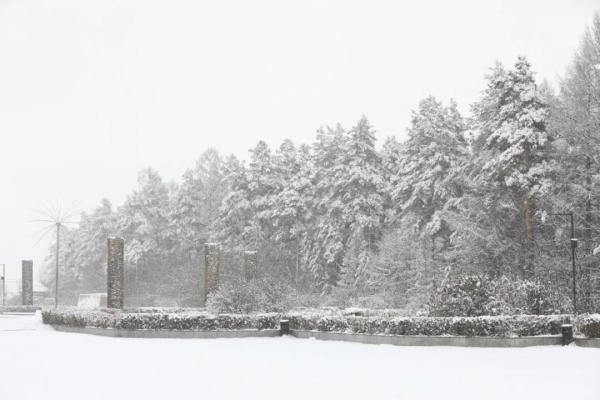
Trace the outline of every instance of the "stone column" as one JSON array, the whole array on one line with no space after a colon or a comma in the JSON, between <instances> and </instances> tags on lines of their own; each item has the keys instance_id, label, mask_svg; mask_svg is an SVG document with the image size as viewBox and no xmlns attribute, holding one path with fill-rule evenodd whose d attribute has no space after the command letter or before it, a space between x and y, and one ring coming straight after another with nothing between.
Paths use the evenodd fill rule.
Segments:
<instances>
[{"instance_id":1,"label":"stone column","mask_svg":"<svg viewBox=\"0 0 600 400\"><path fill-rule=\"evenodd\" d=\"M205 243L205 263L204 286L204 303L205 305L209 294L217 290L219 281L220 246L220 243Z\"/></svg>"},{"instance_id":2,"label":"stone column","mask_svg":"<svg viewBox=\"0 0 600 400\"><path fill-rule=\"evenodd\" d=\"M33 305L33 260L22 260L22 305Z\"/></svg>"},{"instance_id":3,"label":"stone column","mask_svg":"<svg viewBox=\"0 0 600 400\"><path fill-rule=\"evenodd\" d=\"M257 251L244 251L243 274L244 279L248 281L254 279L256 273L257 263Z\"/></svg>"},{"instance_id":4,"label":"stone column","mask_svg":"<svg viewBox=\"0 0 600 400\"><path fill-rule=\"evenodd\" d=\"M123 308L123 301L124 295L123 291L124 287L124 240L119 237L109 237L107 241L107 308Z\"/></svg>"}]
</instances>

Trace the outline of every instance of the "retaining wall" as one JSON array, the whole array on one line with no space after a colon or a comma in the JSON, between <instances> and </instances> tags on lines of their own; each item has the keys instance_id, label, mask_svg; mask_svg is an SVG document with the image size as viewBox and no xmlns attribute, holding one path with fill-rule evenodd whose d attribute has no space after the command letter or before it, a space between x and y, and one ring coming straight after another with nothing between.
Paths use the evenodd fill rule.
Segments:
<instances>
[{"instance_id":1,"label":"retaining wall","mask_svg":"<svg viewBox=\"0 0 600 400\"><path fill-rule=\"evenodd\" d=\"M561 345L561 336L544 336L511 338L495 337L464 337L442 336L400 336L326 332L295 330L290 330L290 336L302 339L313 338L318 340L347 342L369 344L385 344L397 346L443 346L466 347L497 347L501 348ZM161 330L133 330L87 327L83 328L60 325L51 325L56 331L87 334L110 337L131 338L184 338L197 339L232 338L278 337L282 334L279 329L248 330L187 331ZM576 346L595 348L600 348L600 339L575 338L574 342Z\"/></svg>"},{"instance_id":2,"label":"retaining wall","mask_svg":"<svg viewBox=\"0 0 600 400\"><path fill-rule=\"evenodd\" d=\"M544 336L511 338L495 337L465 337L443 336L404 336L378 335L343 333L308 331L297 331L291 331L291 336L299 338L314 338L320 340L327 340L351 342L370 344L387 344L401 346L449 346L472 347L522 347L556 345L560 345L562 340L560 336Z\"/></svg>"},{"instance_id":3,"label":"retaining wall","mask_svg":"<svg viewBox=\"0 0 600 400\"><path fill-rule=\"evenodd\" d=\"M280 331L276 329L254 330L239 330L205 331L194 331L152 330L137 330L115 329L88 327L81 328L79 327L72 327L61 325L51 325L56 331L66 332L88 334L111 337L132 338L239 338L262 337L276 337L280 336Z\"/></svg>"}]
</instances>

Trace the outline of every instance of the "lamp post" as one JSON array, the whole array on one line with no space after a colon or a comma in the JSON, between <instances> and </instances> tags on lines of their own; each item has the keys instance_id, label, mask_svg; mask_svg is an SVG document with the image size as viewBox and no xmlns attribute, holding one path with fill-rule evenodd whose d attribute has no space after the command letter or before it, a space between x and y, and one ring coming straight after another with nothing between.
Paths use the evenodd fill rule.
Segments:
<instances>
[{"instance_id":1,"label":"lamp post","mask_svg":"<svg viewBox=\"0 0 600 400\"><path fill-rule=\"evenodd\" d=\"M59 254L60 246L59 248L60 240L60 230L61 224L60 222L56 222L56 256L55 285L55 308L58 308L59 300Z\"/></svg>"},{"instance_id":2,"label":"lamp post","mask_svg":"<svg viewBox=\"0 0 600 400\"><path fill-rule=\"evenodd\" d=\"M2 278L1 276L2 284L2 306L5 306L6 281L5 272L5 264L2 264Z\"/></svg>"},{"instance_id":3,"label":"lamp post","mask_svg":"<svg viewBox=\"0 0 600 400\"><path fill-rule=\"evenodd\" d=\"M576 273L576 264L575 260L576 254L576 249L578 245L578 240L574 234L574 222L573 211L566 213L552 213L549 215L564 216L568 216L570 219L570 242L572 265L572 284L573 306L573 310L574 314L577 314L577 308Z\"/></svg>"}]
</instances>

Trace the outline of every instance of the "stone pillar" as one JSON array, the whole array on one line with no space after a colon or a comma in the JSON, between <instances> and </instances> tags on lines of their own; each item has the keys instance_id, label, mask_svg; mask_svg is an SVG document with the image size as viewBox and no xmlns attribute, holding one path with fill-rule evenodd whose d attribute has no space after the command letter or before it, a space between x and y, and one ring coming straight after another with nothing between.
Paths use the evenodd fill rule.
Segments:
<instances>
[{"instance_id":1,"label":"stone pillar","mask_svg":"<svg viewBox=\"0 0 600 400\"><path fill-rule=\"evenodd\" d=\"M209 294L216 290L217 290L219 281L220 243L205 243L205 263L204 286L204 303L205 305Z\"/></svg>"},{"instance_id":2,"label":"stone pillar","mask_svg":"<svg viewBox=\"0 0 600 400\"><path fill-rule=\"evenodd\" d=\"M257 251L244 251L243 272L242 270L244 279L248 281L254 279L256 272L257 264Z\"/></svg>"},{"instance_id":3,"label":"stone pillar","mask_svg":"<svg viewBox=\"0 0 600 400\"><path fill-rule=\"evenodd\" d=\"M33 260L22 260L22 305L33 305Z\"/></svg>"},{"instance_id":4,"label":"stone pillar","mask_svg":"<svg viewBox=\"0 0 600 400\"><path fill-rule=\"evenodd\" d=\"M117 237L109 237L107 241L107 308L123 308L123 301L124 295L123 291L124 287L124 239Z\"/></svg>"}]
</instances>

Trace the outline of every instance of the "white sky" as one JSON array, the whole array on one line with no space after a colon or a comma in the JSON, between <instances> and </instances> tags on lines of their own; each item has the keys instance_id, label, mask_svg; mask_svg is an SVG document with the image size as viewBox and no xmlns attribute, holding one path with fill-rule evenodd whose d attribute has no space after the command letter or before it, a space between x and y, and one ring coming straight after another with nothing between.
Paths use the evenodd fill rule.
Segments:
<instances>
[{"instance_id":1,"label":"white sky","mask_svg":"<svg viewBox=\"0 0 600 400\"><path fill-rule=\"evenodd\" d=\"M0 249L0 263L6 263L10 284L20 275L20 259L34 259L34 269L38 270L46 253L47 239L37 243L40 226L26 221L37 218L31 209L55 199L64 204L78 201L81 209L90 210L105 196L118 205L135 186L138 170L153 165L167 180L178 179L208 145L242 157L261 138L274 147L287 137L298 143L312 141L318 126L340 122L348 127L364 113L374 125L381 140L389 135L403 136L413 108L428 94L444 100L454 98L465 113L483 88L483 77L496 59L510 66L520 54L528 56L539 76L553 82L564 72L595 9L600 9L600 0L420 1L295 1L268 0L207 2L174 0L0 0Z\"/></svg>"}]
</instances>

